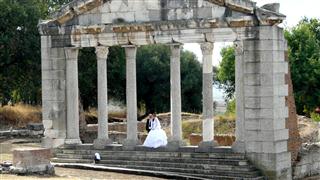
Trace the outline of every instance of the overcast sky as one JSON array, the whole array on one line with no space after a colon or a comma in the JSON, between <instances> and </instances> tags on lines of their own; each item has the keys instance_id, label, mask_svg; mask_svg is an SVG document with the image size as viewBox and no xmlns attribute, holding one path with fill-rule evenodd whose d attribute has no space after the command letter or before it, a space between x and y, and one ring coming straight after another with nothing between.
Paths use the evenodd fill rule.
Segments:
<instances>
[{"instance_id":1,"label":"overcast sky","mask_svg":"<svg viewBox=\"0 0 320 180\"><path fill-rule=\"evenodd\" d=\"M280 13L285 14L287 17L286 21L280 26L287 28L288 28L292 27L298 23L303 17L313 18L317 18L320 19L320 0L256 0L257 4L259 7L265 4L270 3L280 3ZM220 51L222 47L232 44L233 43L215 43L215 47L213 56L213 65L217 66L221 60ZM199 61L201 61L202 57L200 46L197 44L186 44L185 43L184 48L193 52L197 55Z\"/></svg>"}]
</instances>

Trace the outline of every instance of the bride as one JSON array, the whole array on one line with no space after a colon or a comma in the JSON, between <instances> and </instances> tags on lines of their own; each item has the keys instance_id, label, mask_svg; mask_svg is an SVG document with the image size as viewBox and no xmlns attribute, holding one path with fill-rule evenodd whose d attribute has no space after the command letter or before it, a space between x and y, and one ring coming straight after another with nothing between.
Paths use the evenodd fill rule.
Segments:
<instances>
[{"instance_id":1,"label":"bride","mask_svg":"<svg viewBox=\"0 0 320 180\"><path fill-rule=\"evenodd\" d=\"M157 148L161 146L166 146L167 144L167 137L164 131L164 130L161 129L161 126L158 118L157 118L155 113L154 112L153 117L149 122L149 129L151 129L145 141L144 142L143 146L148 147Z\"/></svg>"}]
</instances>

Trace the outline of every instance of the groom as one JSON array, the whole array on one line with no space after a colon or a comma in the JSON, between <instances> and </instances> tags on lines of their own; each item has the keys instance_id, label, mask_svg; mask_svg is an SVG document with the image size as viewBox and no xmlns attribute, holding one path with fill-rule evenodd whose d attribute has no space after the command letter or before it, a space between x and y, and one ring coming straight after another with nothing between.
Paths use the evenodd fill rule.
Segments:
<instances>
[{"instance_id":1,"label":"groom","mask_svg":"<svg viewBox=\"0 0 320 180\"><path fill-rule=\"evenodd\" d=\"M152 114L149 114L148 117L146 124L146 129L148 133L150 132L151 128L151 122L153 118Z\"/></svg>"}]
</instances>

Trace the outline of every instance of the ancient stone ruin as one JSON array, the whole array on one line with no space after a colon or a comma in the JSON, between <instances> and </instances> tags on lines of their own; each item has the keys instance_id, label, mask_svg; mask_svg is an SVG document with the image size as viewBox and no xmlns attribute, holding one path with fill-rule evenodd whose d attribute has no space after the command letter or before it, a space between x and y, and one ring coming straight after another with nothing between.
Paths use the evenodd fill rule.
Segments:
<instances>
[{"instance_id":1,"label":"ancient stone ruin","mask_svg":"<svg viewBox=\"0 0 320 180\"><path fill-rule=\"evenodd\" d=\"M44 141L47 146L56 147L63 145L81 144L79 136L78 67L77 69L79 48L95 47L96 51L98 70L98 103L99 119L98 136L94 143L96 148L102 148L111 143L108 136L107 112L107 73L106 62L108 55L108 48L112 46L122 46L126 53L126 66L127 82L126 103L128 111L127 118L127 137L122 146L129 149L138 145L137 128L136 50L140 46L154 44L165 44L171 47L170 77L171 85L171 133L168 148L174 151L179 151L179 147L183 146L181 124L180 50L183 43L200 43L203 56L203 141L198 148L210 150L210 147L215 145L213 128L212 67L212 54L215 42L234 42L236 46L236 94L237 100L236 141L232 147L234 152L245 153L246 157L268 177L278 179L292 179L291 154L288 149L289 132L287 127L288 109L286 101L288 94L288 85L285 81L285 76L288 72L288 64L285 60L287 47L282 28L277 26L286 18L279 11L279 4L268 4L258 8L255 2L248 0L75 0L62 8L49 19L39 22L39 30L41 34L42 68L42 85L43 121L45 129L45 137Z\"/></svg>"}]
</instances>

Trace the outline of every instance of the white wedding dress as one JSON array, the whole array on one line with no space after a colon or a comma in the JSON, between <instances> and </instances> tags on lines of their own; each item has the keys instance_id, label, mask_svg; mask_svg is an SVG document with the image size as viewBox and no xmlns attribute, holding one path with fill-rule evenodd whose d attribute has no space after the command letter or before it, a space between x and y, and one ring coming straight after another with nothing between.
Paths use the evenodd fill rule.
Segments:
<instances>
[{"instance_id":1,"label":"white wedding dress","mask_svg":"<svg viewBox=\"0 0 320 180\"><path fill-rule=\"evenodd\" d=\"M143 146L147 147L156 148L160 147L161 146L166 146L167 144L167 137L165 131L161 129L161 126L159 121L158 118L154 118L154 120L151 120L150 123L150 129L151 129L145 141L144 142Z\"/></svg>"}]
</instances>

